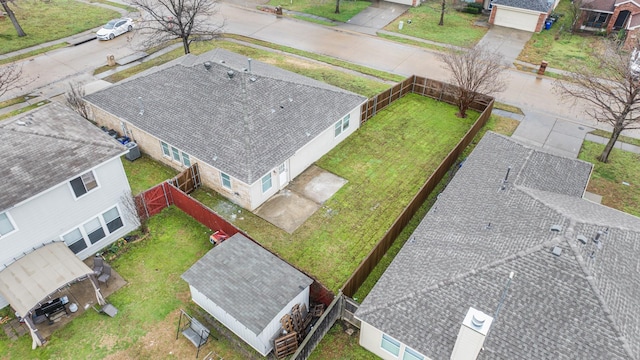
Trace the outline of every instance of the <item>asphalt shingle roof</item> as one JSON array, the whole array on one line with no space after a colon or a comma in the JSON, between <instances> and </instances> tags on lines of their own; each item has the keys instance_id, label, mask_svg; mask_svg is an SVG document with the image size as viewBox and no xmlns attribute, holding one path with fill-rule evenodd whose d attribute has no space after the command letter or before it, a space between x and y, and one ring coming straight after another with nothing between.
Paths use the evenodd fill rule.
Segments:
<instances>
[{"instance_id":1,"label":"asphalt shingle roof","mask_svg":"<svg viewBox=\"0 0 640 360\"><path fill-rule=\"evenodd\" d=\"M309 78L252 60L251 71L244 71L248 66L248 60L240 55L219 49L198 57L188 56L171 66L110 87L87 96L88 101L199 159L248 184L252 184L270 170L280 164L366 99L360 96ZM212 68L207 71L202 64L209 60ZM140 116L141 103L145 112ZM228 71L233 71L233 77L229 78Z\"/></svg>"},{"instance_id":2,"label":"asphalt shingle roof","mask_svg":"<svg viewBox=\"0 0 640 360\"><path fill-rule=\"evenodd\" d=\"M256 334L260 334L274 317L296 296L314 281L313 280L244 236L240 234L236 234L211 250L182 275L183 279L243 325Z\"/></svg>"},{"instance_id":3,"label":"asphalt shingle roof","mask_svg":"<svg viewBox=\"0 0 640 360\"><path fill-rule=\"evenodd\" d=\"M551 8L555 0L549 0L551 1L543 0L494 0L493 3L495 5L501 5L519 8L547 13Z\"/></svg>"},{"instance_id":4,"label":"asphalt shingle roof","mask_svg":"<svg viewBox=\"0 0 640 360\"><path fill-rule=\"evenodd\" d=\"M470 306L493 316L510 273L516 273L503 305L490 330L479 359L637 359L640 355L640 274L640 218L581 199L591 171L591 164L546 153L493 133L487 133L428 213L357 311L356 316L433 359L441 359L450 357L462 320ZM599 246L593 240L596 232L608 229ZM510 165L511 170L504 190L501 184ZM563 250L560 256L553 255L551 251L556 246ZM586 245L577 240L579 234L587 237ZM559 232L550 230L555 224L562 227Z\"/></svg>"},{"instance_id":5,"label":"asphalt shingle roof","mask_svg":"<svg viewBox=\"0 0 640 360\"><path fill-rule=\"evenodd\" d=\"M106 161L126 152L126 148L92 124L67 107L55 102L12 119L0 122L0 151L3 155L0 159L0 167L2 171L2 180L0 184L0 212L65 181L70 179Z\"/></svg>"}]
</instances>

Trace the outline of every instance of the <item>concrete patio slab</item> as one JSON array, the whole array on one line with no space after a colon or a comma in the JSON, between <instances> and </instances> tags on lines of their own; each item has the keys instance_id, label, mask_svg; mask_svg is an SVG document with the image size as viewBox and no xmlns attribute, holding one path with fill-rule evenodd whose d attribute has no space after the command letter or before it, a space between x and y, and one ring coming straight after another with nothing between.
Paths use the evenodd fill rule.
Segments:
<instances>
[{"instance_id":1,"label":"concrete patio slab","mask_svg":"<svg viewBox=\"0 0 640 360\"><path fill-rule=\"evenodd\" d=\"M291 191L294 191L319 204L322 204L332 196L343 186L347 183L347 180L341 178L314 165L312 165L294 180L288 187Z\"/></svg>"}]
</instances>

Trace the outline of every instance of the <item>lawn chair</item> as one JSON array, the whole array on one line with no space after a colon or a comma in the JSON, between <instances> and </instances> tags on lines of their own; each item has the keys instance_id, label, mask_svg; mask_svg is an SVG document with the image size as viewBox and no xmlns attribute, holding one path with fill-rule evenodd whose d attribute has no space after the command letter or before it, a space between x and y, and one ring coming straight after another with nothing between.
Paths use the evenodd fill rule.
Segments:
<instances>
[{"instance_id":1,"label":"lawn chair","mask_svg":"<svg viewBox=\"0 0 640 360\"><path fill-rule=\"evenodd\" d=\"M98 278L98 281L105 284L108 288L108 281L111 276L111 269L110 265L106 264L104 264L102 270L102 272Z\"/></svg>"},{"instance_id":2,"label":"lawn chair","mask_svg":"<svg viewBox=\"0 0 640 360\"><path fill-rule=\"evenodd\" d=\"M102 257L98 255L95 255L93 261L93 271L95 276L99 277L102 273L104 265L104 261Z\"/></svg>"}]
</instances>

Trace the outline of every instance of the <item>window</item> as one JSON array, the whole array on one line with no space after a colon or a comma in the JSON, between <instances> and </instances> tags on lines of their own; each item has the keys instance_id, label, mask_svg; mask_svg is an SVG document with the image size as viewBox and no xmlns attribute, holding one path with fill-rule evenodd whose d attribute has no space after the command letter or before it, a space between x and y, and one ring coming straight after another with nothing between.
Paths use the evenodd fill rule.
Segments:
<instances>
[{"instance_id":1,"label":"window","mask_svg":"<svg viewBox=\"0 0 640 360\"><path fill-rule=\"evenodd\" d=\"M62 237L69 248L76 254L81 251L87 247L86 243L79 228L76 228Z\"/></svg>"},{"instance_id":2,"label":"window","mask_svg":"<svg viewBox=\"0 0 640 360\"><path fill-rule=\"evenodd\" d=\"M14 231L15 229L14 225L13 224L7 213L0 213L0 236L3 236L8 234Z\"/></svg>"},{"instance_id":3,"label":"window","mask_svg":"<svg viewBox=\"0 0 640 360\"><path fill-rule=\"evenodd\" d=\"M161 142L162 151L164 156L170 157L171 155L170 153L168 144L164 142Z\"/></svg>"},{"instance_id":4,"label":"window","mask_svg":"<svg viewBox=\"0 0 640 360\"><path fill-rule=\"evenodd\" d=\"M70 183L76 197L77 198L81 196L90 191L98 186L97 182L93 173L93 171L90 171L70 181Z\"/></svg>"},{"instance_id":5,"label":"window","mask_svg":"<svg viewBox=\"0 0 640 360\"><path fill-rule=\"evenodd\" d=\"M181 163L180 154L179 150L173 147L171 147L172 152L173 156L173 159Z\"/></svg>"},{"instance_id":6,"label":"window","mask_svg":"<svg viewBox=\"0 0 640 360\"><path fill-rule=\"evenodd\" d=\"M263 177L262 180L262 192L264 193L268 191L272 186L272 184L271 173L269 173Z\"/></svg>"},{"instance_id":7,"label":"window","mask_svg":"<svg viewBox=\"0 0 640 360\"><path fill-rule=\"evenodd\" d=\"M105 237L105 233L99 219L96 217L84 225L85 232L86 232L91 243L93 244Z\"/></svg>"},{"instance_id":8,"label":"window","mask_svg":"<svg viewBox=\"0 0 640 360\"><path fill-rule=\"evenodd\" d=\"M190 160L189 155L183 152L182 155L182 160L183 164L187 167L191 166L191 164Z\"/></svg>"},{"instance_id":9,"label":"window","mask_svg":"<svg viewBox=\"0 0 640 360\"><path fill-rule=\"evenodd\" d=\"M403 355L403 360L424 360L424 356L415 351L408 347L406 347L405 350L404 357Z\"/></svg>"},{"instance_id":10,"label":"window","mask_svg":"<svg viewBox=\"0 0 640 360\"><path fill-rule=\"evenodd\" d=\"M337 137L344 131L349 128L350 114L347 114L344 118L335 123L334 129L334 133L335 137Z\"/></svg>"},{"instance_id":11,"label":"window","mask_svg":"<svg viewBox=\"0 0 640 360\"><path fill-rule=\"evenodd\" d=\"M105 223L106 223L109 233L112 233L123 226L123 223L121 218L117 207L114 207L106 212L102 215Z\"/></svg>"},{"instance_id":12,"label":"window","mask_svg":"<svg viewBox=\"0 0 640 360\"><path fill-rule=\"evenodd\" d=\"M231 188L231 183L230 176L226 174L221 172L220 174L221 178L222 185L227 188ZM263 184L263 190L264 188L264 182Z\"/></svg>"},{"instance_id":13,"label":"window","mask_svg":"<svg viewBox=\"0 0 640 360\"><path fill-rule=\"evenodd\" d=\"M606 13L590 12L585 22L585 25L589 27L599 28L603 28L608 22L609 14Z\"/></svg>"},{"instance_id":14,"label":"window","mask_svg":"<svg viewBox=\"0 0 640 360\"><path fill-rule=\"evenodd\" d=\"M397 356L399 355L400 346L400 342L396 340L385 334L384 333L382 337L381 348L384 349L394 355Z\"/></svg>"}]
</instances>

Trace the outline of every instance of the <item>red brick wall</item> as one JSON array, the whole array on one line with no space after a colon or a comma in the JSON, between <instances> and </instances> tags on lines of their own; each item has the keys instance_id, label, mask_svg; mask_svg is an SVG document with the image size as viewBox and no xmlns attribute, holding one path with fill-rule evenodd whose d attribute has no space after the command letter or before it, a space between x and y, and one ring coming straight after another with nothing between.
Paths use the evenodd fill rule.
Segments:
<instances>
[{"instance_id":1,"label":"red brick wall","mask_svg":"<svg viewBox=\"0 0 640 360\"><path fill-rule=\"evenodd\" d=\"M496 14L498 10L498 6L496 5L494 5L490 14L490 17L488 22L489 24L493 24L495 19Z\"/></svg>"},{"instance_id":2,"label":"red brick wall","mask_svg":"<svg viewBox=\"0 0 640 360\"><path fill-rule=\"evenodd\" d=\"M607 33L611 33L613 31L613 27L621 11L627 10L628 11L634 16L638 14L640 14L640 8L637 6L631 3L626 3L628 4L621 5L615 8L614 12L609 21L606 29Z\"/></svg>"},{"instance_id":3,"label":"red brick wall","mask_svg":"<svg viewBox=\"0 0 640 360\"><path fill-rule=\"evenodd\" d=\"M545 21L548 15L543 13L539 15L539 17L538 22L536 26L535 32L541 32L544 28Z\"/></svg>"}]
</instances>

